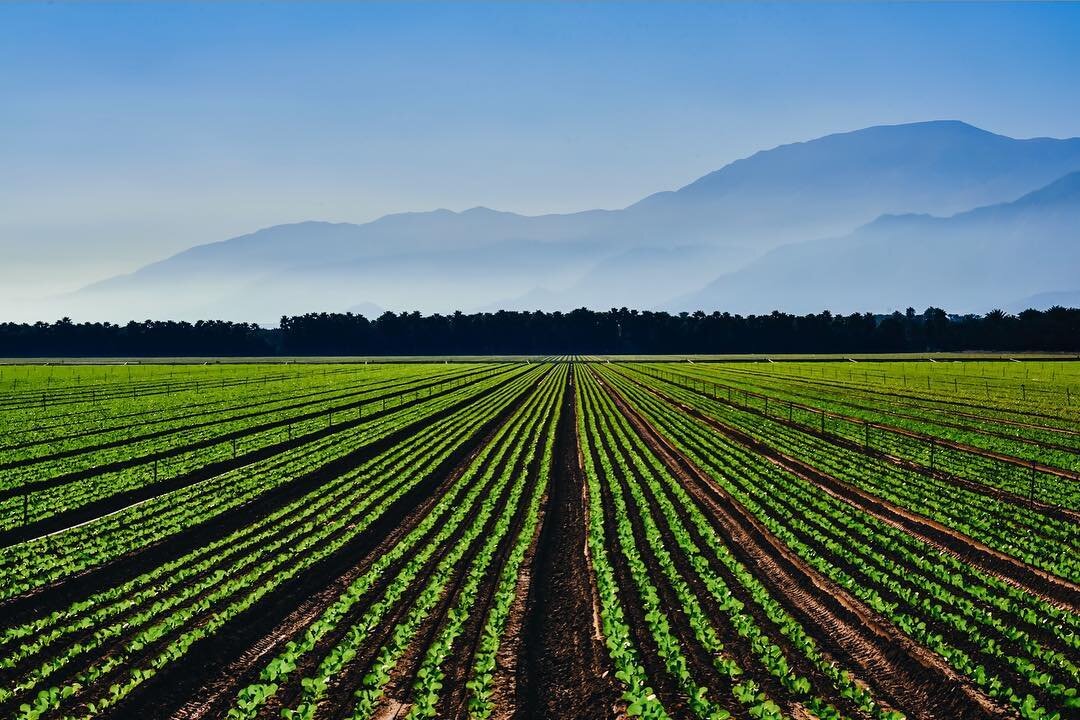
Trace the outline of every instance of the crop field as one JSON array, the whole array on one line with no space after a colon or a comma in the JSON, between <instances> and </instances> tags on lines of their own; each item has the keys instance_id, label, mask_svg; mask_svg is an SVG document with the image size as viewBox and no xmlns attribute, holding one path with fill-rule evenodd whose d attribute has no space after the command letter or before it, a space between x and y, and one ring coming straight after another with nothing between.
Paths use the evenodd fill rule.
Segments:
<instances>
[{"instance_id":1,"label":"crop field","mask_svg":"<svg viewBox=\"0 0 1080 720\"><path fill-rule=\"evenodd\" d=\"M0 365L0 718L377 718L752 718L774 720L1013 718L1063 720L1080 715L1080 362L1029 359L735 362L601 358L475 359L446 362Z\"/></svg>"}]
</instances>

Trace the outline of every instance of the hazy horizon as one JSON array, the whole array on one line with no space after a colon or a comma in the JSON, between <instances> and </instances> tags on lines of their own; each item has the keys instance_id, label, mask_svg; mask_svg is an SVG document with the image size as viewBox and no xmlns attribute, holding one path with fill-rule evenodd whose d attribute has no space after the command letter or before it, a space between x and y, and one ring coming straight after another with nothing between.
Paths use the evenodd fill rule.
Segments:
<instances>
[{"instance_id":1,"label":"hazy horizon","mask_svg":"<svg viewBox=\"0 0 1080 720\"><path fill-rule=\"evenodd\" d=\"M88 4L0 5L0 61L11 70L0 78L7 109L0 119L5 165L0 182L0 241L7 261L0 267L0 319L34 319L34 299L72 290L185 250L279 224L310 220L361 223L395 212L484 207L532 215L626 206L654 192L674 189L760 150L869 126L953 118L1013 138L1080 136L1080 97L1075 93L1080 5L530 4Z\"/></svg>"}]
</instances>

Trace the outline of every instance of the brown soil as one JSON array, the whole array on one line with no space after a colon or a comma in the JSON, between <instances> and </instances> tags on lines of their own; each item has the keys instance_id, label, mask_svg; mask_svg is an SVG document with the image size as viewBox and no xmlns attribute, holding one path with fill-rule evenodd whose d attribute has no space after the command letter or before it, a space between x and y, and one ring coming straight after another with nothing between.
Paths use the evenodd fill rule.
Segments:
<instances>
[{"instance_id":1,"label":"brown soil","mask_svg":"<svg viewBox=\"0 0 1080 720\"><path fill-rule=\"evenodd\" d=\"M600 720L617 716L618 693L604 642L596 621L599 603L587 547L587 491L581 464L574 399L573 375L571 371L560 411L554 457L554 465L534 562L529 571L531 580L521 623L521 653L516 661L517 673L516 707L511 716L516 719Z\"/></svg>"}]
</instances>

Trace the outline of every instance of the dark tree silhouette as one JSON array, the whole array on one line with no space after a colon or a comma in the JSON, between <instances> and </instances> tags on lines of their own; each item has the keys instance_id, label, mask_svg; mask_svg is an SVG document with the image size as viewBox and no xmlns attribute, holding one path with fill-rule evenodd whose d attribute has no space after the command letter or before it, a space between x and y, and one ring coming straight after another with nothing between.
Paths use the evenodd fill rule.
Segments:
<instances>
[{"instance_id":1,"label":"dark tree silhouette","mask_svg":"<svg viewBox=\"0 0 1080 720\"><path fill-rule=\"evenodd\" d=\"M920 315L910 308L904 313L835 315L829 312L799 316L781 313L746 317L717 312L669 313L619 309L604 311L459 313L449 315L388 312L373 320L354 314L317 313L282 318L277 329L262 329L253 324L218 321L180 322L74 323L66 317L54 323L0 324L0 357L150 357L316 355L462 355L818 353L877 353L982 350L1019 351L1080 351L1080 309L1027 310L1014 317L996 309L986 315L949 316L944 310L930 307Z\"/></svg>"}]
</instances>

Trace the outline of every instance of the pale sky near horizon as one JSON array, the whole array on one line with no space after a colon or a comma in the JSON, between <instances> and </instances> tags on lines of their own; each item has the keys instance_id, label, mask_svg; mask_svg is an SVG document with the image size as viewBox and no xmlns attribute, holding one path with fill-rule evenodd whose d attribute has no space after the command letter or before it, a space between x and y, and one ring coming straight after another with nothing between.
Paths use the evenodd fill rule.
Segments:
<instances>
[{"instance_id":1,"label":"pale sky near horizon","mask_svg":"<svg viewBox=\"0 0 1080 720\"><path fill-rule=\"evenodd\" d=\"M361 222L392 212L481 205L529 214L624 206L658 190L673 189L758 149L872 125L949 118L1015 137L1080 135L1080 4L961 4L541 3L149 3L4 3L0 4L0 273L0 321L18 315L16 299L48 295L135 268L193 245L216 241L279 223L312 219Z\"/></svg>"}]
</instances>

